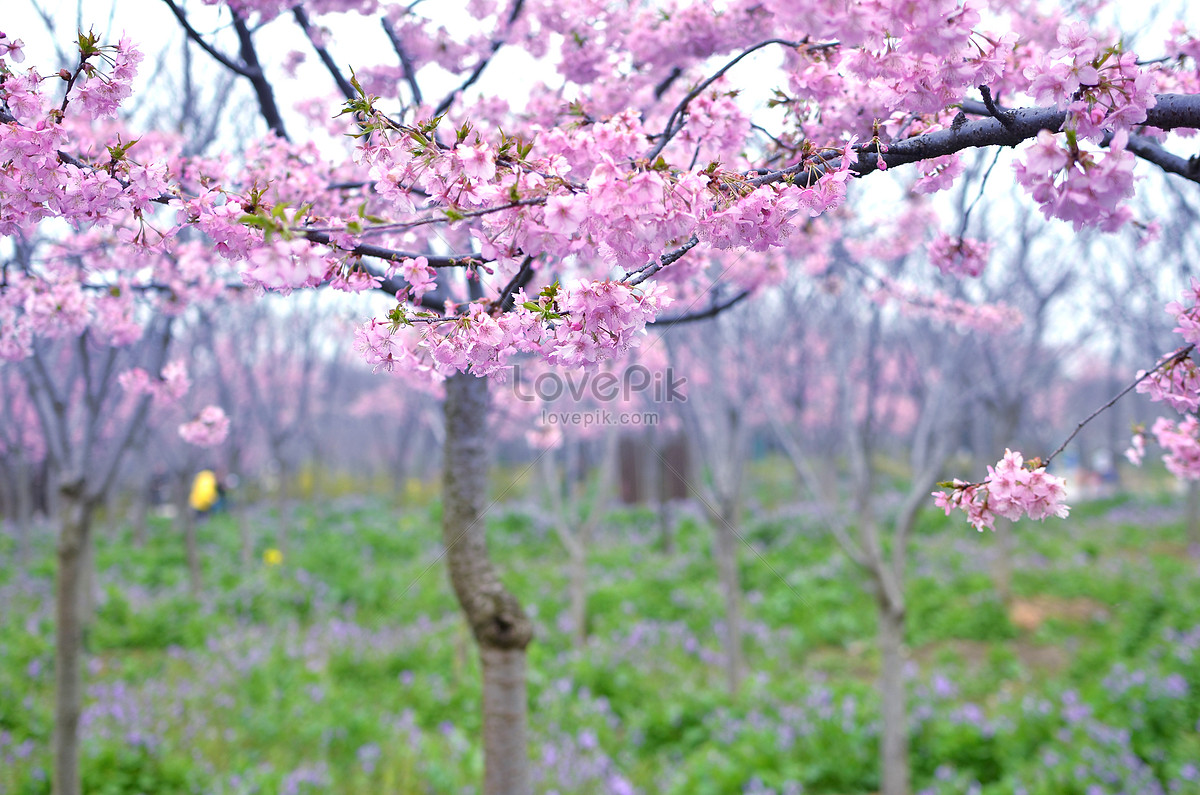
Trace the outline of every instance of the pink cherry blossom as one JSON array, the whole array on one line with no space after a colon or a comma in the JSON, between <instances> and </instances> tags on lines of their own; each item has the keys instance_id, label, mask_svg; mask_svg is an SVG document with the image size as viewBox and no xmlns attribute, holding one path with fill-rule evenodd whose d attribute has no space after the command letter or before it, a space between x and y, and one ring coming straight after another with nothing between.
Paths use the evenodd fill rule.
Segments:
<instances>
[{"instance_id":1,"label":"pink cherry blossom","mask_svg":"<svg viewBox=\"0 0 1200 795\"><path fill-rule=\"evenodd\" d=\"M934 492L935 503L949 515L956 508L967 513L969 522L981 531L986 528L994 528L994 520L998 516L1014 521L1026 517L1043 520L1049 516L1066 517L1070 509L1063 501L1066 495L1065 481L1061 478L1047 474L1040 462L1026 463L1020 453L1006 450L1004 457L993 467L988 467L988 476L982 483L972 484L957 479L950 484L950 492Z\"/></svg>"},{"instance_id":2,"label":"pink cherry blossom","mask_svg":"<svg viewBox=\"0 0 1200 795\"><path fill-rule=\"evenodd\" d=\"M179 426L178 435L190 444L202 447L213 447L222 443L228 435L230 424L230 420L221 407L213 405L203 407L196 418Z\"/></svg>"},{"instance_id":3,"label":"pink cherry blossom","mask_svg":"<svg viewBox=\"0 0 1200 795\"><path fill-rule=\"evenodd\" d=\"M929 251L930 261L944 273L957 276L976 277L982 273L987 264L987 257L992 247L991 243L963 237L952 237L944 233L939 233L930 245Z\"/></svg>"}]
</instances>

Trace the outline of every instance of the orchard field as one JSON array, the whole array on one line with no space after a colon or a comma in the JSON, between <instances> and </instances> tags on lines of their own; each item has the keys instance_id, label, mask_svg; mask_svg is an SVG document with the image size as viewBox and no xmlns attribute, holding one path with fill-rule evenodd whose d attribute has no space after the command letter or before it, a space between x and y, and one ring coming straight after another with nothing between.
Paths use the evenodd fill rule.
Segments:
<instances>
[{"instance_id":1,"label":"orchard field","mask_svg":"<svg viewBox=\"0 0 1200 795\"><path fill-rule=\"evenodd\" d=\"M88 680L82 720L84 792L108 795L143 793L476 793L481 767L478 657L447 581L437 532L441 503L414 490L400 507L367 497L316 499L293 505L289 547L280 560L270 553L276 519L258 505L216 515L198 528L205 590L190 597L183 542L168 518L156 518L141 549L118 519L97 535L96 616L86 636ZM588 640L577 650L566 625L565 553L532 500L500 502L487 517L492 548L510 586L528 605L537 630L530 652L529 696L534 788L537 793L869 793L878 791L878 657L873 606L849 560L799 506L778 505L760 476L740 562L746 597L748 679L736 698L723 687L720 664L721 602L711 550L712 532L688 505L677 506L669 538L653 511L635 507L606 512L589 553ZM912 546L906 640L915 793L1200 793L1200 557L1187 543L1181 498L1152 499L1120 497L1078 505L1066 522L1017 526L1011 605L1001 602L991 575L996 541L930 509L921 514ZM28 568L0 567L0 793L48 793L53 691L53 533L41 532ZM255 538L254 560L242 564L239 520ZM14 541L0 534L0 561L11 560Z\"/></svg>"}]
</instances>

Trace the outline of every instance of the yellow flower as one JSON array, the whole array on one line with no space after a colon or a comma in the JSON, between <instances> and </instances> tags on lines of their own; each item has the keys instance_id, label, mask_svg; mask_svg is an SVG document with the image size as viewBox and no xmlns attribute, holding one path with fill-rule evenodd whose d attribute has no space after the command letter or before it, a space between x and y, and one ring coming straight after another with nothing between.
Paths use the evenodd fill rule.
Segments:
<instances>
[{"instance_id":1,"label":"yellow flower","mask_svg":"<svg viewBox=\"0 0 1200 795\"><path fill-rule=\"evenodd\" d=\"M263 554L263 561L268 566L276 566L281 564L283 559L282 553L279 549L273 548L267 548Z\"/></svg>"}]
</instances>

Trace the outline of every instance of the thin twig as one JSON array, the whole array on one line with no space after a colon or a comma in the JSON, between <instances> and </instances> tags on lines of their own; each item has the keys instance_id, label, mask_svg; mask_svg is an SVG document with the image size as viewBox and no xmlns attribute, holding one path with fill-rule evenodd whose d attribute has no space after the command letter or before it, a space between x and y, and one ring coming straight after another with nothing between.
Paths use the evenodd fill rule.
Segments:
<instances>
[{"instance_id":1,"label":"thin twig","mask_svg":"<svg viewBox=\"0 0 1200 795\"><path fill-rule=\"evenodd\" d=\"M652 163L666 146L683 127L685 122L683 117L690 103L711 85L722 77L726 72L743 59L760 49L776 44L793 48L802 46L804 42L796 42L780 39L770 39L758 43L739 54L689 92L673 110L656 144L644 158Z\"/></svg>"},{"instance_id":2,"label":"thin twig","mask_svg":"<svg viewBox=\"0 0 1200 795\"><path fill-rule=\"evenodd\" d=\"M692 235L685 243L670 252L664 254L656 261L649 263L641 268L626 274L624 281L633 286L640 284L650 278L665 267L677 261L698 244L699 240L696 235Z\"/></svg>"},{"instance_id":3,"label":"thin twig","mask_svg":"<svg viewBox=\"0 0 1200 795\"><path fill-rule=\"evenodd\" d=\"M1079 422L1074 430L1060 446L1043 461L1047 466L1056 456L1060 454L1083 428L1094 419L1112 406L1146 379L1158 372L1178 364L1187 358L1195 348L1196 344L1191 344L1167 356L1153 369L1145 373L1130 384L1118 394L1083 420Z\"/></svg>"},{"instance_id":4,"label":"thin twig","mask_svg":"<svg viewBox=\"0 0 1200 795\"><path fill-rule=\"evenodd\" d=\"M997 148L991 163L986 170L981 180L977 194L963 214L962 222L960 226L959 237L960 241L966 233L969 219L971 213L981 199L984 193L988 179L999 159L1002 149Z\"/></svg>"},{"instance_id":5,"label":"thin twig","mask_svg":"<svg viewBox=\"0 0 1200 795\"><path fill-rule=\"evenodd\" d=\"M448 111L456 98L477 81L494 56L504 44L506 40L504 36L520 14L525 0L515 0L503 32L491 42L490 52L483 56L469 76L456 88L451 91L438 105L432 114L435 119Z\"/></svg>"},{"instance_id":6,"label":"thin twig","mask_svg":"<svg viewBox=\"0 0 1200 795\"><path fill-rule=\"evenodd\" d=\"M1001 111L994 102L990 89L987 85L981 85L979 88L985 106L990 114L998 120L1007 128L1011 129L1013 122L1011 117L1008 112Z\"/></svg>"},{"instance_id":7,"label":"thin twig","mask_svg":"<svg viewBox=\"0 0 1200 795\"><path fill-rule=\"evenodd\" d=\"M676 316L656 319L649 324L657 327L667 327L689 323L714 317L739 303L751 295L751 290L743 290L727 301L715 303L707 309L701 311L685 313Z\"/></svg>"},{"instance_id":8,"label":"thin twig","mask_svg":"<svg viewBox=\"0 0 1200 795\"><path fill-rule=\"evenodd\" d=\"M295 231L311 242L328 245L341 252L394 262L423 257L427 259L430 268L474 267L484 264L489 261L474 256L460 257L436 256L425 254L396 250L368 244L360 244L347 248L337 245L327 233L314 230L300 229Z\"/></svg>"}]
</instances>

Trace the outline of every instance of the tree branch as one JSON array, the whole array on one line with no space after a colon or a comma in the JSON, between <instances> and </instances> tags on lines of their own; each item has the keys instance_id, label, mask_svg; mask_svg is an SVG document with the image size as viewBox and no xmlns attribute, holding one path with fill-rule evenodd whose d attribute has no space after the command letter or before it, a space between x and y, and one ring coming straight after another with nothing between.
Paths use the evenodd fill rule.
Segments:
<instances>
[{"instance_id":1,"label":"tree branch","mask_svg":"<svg viewBox=\"0 0 1200 795\"><path fill-rule=\"evenodd\" d=\"M497 303L501 312L506 312L513 308L515 299L514 298L516 292L526 286L531 282L534 272L532 266L534 258L530 256L526 256L519 270L501 292Z\"/></svg>"},{"instance_id":2,"label":"tree branch","mask_svg":"<svg viewBox=\"0 0 1200 795\"><path fill-rule=\"evenodd\" d=\"M241 76L253 79L251 72L244 66L238 64L208 43L203 37L190 23L184 11L172 0L163 0L168 6L184 29L188 37L192 40L214 59L231 71Z\"/></svg>"},{"instance_id":3,"label":"tree branch","mask_svg":"<svg viewBox=\"0 0 1200 795\"><path fill-rule=\"evenodd\" d=\"M732 59L712 75L689 92L673 110L656 144L644 158L652 163L678 132L683 128L685 121L683 117L690 103L731 68L743 59L758 50L774 44L795 48L803 45L803 42L793 42L781 39L770 39L758 43L747 49Z\"/></svg>"},{"instance_id":4,"label":"tree branch","mask_svg":"<svg viewBox=\"0 0 1200 795\"><path fill-rule=\"evenodd\" d=\"M302 5L297 4L293 9L293 15L321 60L332 77L343 95L348 101L356 98L356 93L352 85L344 76L325 47L317 43L308 17Z\"/></svg>"},{"instance_id":5,"label":"tree branch","mask_svg":"<svg viewBox=\"0 0 1200 795\"><path fill-rule=\"evenodd\" d=\"M380 21L383 29L401 62L407 82L413 94L415 104L419 106L423 103L422 93L418 84L414 67L402 44L386 17L381 17Z\"/></svg>"},{"instance_id":6,"label":"tree branch","mask_svg":"<svg viewBox=\"0 0 1200 795\"><path fill-rule=\"evenodd\" d=\"M359 244L351 248L345 248L334 243L328 233L312 230L294 230L309 241L330 246L338 251L355 255L394 262L400 262L405 259L426 258L431 268L476 267L491 261L478 257L471 256L459 257L439 256L414 252L401 251L368 244Z\"/></svg>"},{"instance_id":7,"label":"tree branch","mask_svg":"<svg viewBox=\"0 0 1200 795\"><path fill-rule=\"evenodd\" d=\"M261 112L270 129L285 140L290 140L287 132L270 83L267 79L258 59L251 32L246 23L237 12L232 12L234 24L240 43L240 55L246 66L246 77L250 80L258 100Z\"/></svg>"},{"instance_id":8,"label":"tree branch","mask_svg":"<svg viewBox=\"0 0 1200 795\"><path fill-rule=\"evenodd\" d=\"M1200 162L1194 158L1185 158L1169 152L1157 141L1150 137L1130 132L1127 149L1139 157L1156 165L1165 172L1174 173L1195 182L1200 175ZM1007 112L999 108L994 112L974 100L966 100L961 103L964 112L978 115L1001 114L1000 119ZM1194 99L1190 96L1176 95L1160 95L1158 100L1163 101L1167 97L1176 97L1182 99ZM1184 111L1180 110L1171 111L1171 116ZM1200 123L1200 117L1190 120L1195 123ZM1148 126L1159 126L1148 121ZM1172 126L1189 126L1186 124L1176 124Z\"/></svg>"},{"instance_id":9,"label":"tree branch","mask_svg":"<svg viewBox=\"0 0 1200 795\"><path fill-rule=\"evenodd\" d=\"M859 159L850 171L861 177L878 170L877 160L881 157L889 169L970 149L992 146L1015 146L1034 137L1042 130L1060 131L1067 113L1057 108L1026 108L1007 111L1011 123L1007 126L993 117L969 121L957 126L890 143L887 151L876 156L875 144L870 142L856 147L859 152L870 152L873 156ZM1148 110L1145 126L1165 130L1180 128L1200 128L1200 95L1158 94L1156 106ZM1130 135L1129 150L1166 170L1200 183L1200 163L1172 155L1142 136ZM787 168L762 174L749 180L749 185L756 187L793 178L798 182L812 181L841 166L842 156L826 156L816 161L803 160ZM973 112L989 114L985 105L966 99L961 105Z\"/></svg>"},{"instance_id":10,"label":"tree branch","mask_svg":"<svg viewBox=\"0 0 1200 795\"><path fill-rule=\"evenodd\" d=\"M505 43L503 34L492 41L490 51L483 57L463 83L449 93L438 105L432 114L434 118L441 116L448 110L458 96L477 81L496 53ZM523 8L524 0L515 0L505 25L505 32L515 21Z\"/></svg>"},{"instance_id":11,"label":"tree branch","mask_svg":"<svg viewBox=\"0 0 1200 795\"><path fill-rule=\"evenodd\" d=\"M685 243L673 250L662 255L657 261L653 261L639 269L626 274L624 281L632 286L636 286L649 279L662 269L679 260L700 242L698 238L694 233Z\"/></svg>"},{"instance_id":12,"label":"tree branch","mask_svg":"<svg viewBox=\"0 0 1200 795\"><path fill-rule=\"evenodd\" d=\"M668 327L687 323L711 318L739 303L751 295L751 290L744 290L725 302L715 303L705 310L689 313L683 313L677 316L656 319L649 324L658 327Z\"/></svg>"},{"instance_id":13,"label":"tree branch","mask_svg":"<svg viewBox=\"0 0 1200 795\"><path fill-rule=\"evenodd\" d=\"M1078 423L1076 427L1063 443L1043 461L1043 465L1047 465L1064 450L1080 431L1095 418L1111 407L1145 380L1156 373L1173 366L1185 360L1196 348L1196 344L1191 344L1163 358L1152 370L1148 371L1139 377L1106 403L1094 411L1087 417Z\"/></svg>"}]
</instances>

